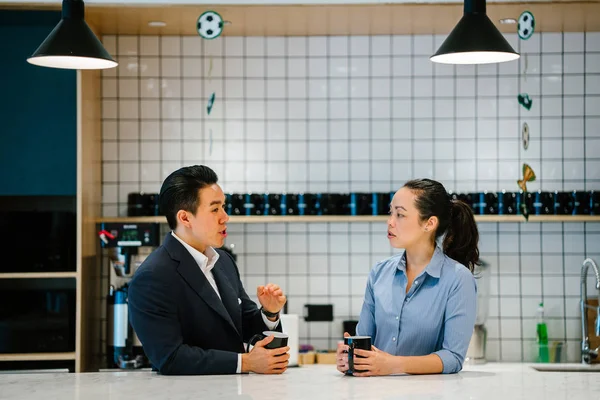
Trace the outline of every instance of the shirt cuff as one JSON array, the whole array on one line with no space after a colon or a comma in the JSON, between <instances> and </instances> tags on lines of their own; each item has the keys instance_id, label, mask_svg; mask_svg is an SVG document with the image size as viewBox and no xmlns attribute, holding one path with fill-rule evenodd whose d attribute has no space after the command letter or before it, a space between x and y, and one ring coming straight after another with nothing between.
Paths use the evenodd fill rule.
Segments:
<instances>
[{"instance_id":1,"label":"shirt cuff","mask_svg":"<svg viewBox=\"0 0 600 400\"><path fill-rule=\"evenodd\" d=\"M265 324L270 331L274 330L279 324L280 321L279 316L276 321L270 321L261 311L261 315Z\"/></svg>"},{"instance_id":2,"label":"shirt cuff","mask_svg":"<svg viewBox=\"0 0 600 400\"><path fill-rule=\"evenodd\" d=\"M437 355L441 360L443 365L443 369L442 374L449 374L456 373L460 372L462 368L462 364L452 352L446 349L443 349L433 353Z\"/></svg>"},{"instance_id":3,"label":"shirt cuff","mask_svg":"<svg viewBox=\"0 0 600 400\"><path fill-rule=\"evenodd\" d=\"M240 374L241 373L242 361L242 354L240 353L238 353L238 361L237 365L236 374Z\"/></svg>"}]
</instances>

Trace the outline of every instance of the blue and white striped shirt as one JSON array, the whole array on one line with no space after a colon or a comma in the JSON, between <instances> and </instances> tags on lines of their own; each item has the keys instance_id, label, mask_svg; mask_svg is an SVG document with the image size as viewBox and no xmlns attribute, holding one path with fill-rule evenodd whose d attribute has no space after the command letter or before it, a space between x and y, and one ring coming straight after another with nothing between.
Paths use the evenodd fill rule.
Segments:
<instances>
[{"instance_id":1,"label":"blue and white striped shirt","mask_svg":"<svg viewBox=\"0 0 600 400\"><path fill-rule=\"evenodd\" d=\"M415 280L407 294L406 256L404 252L377 263L369 275L364 302L356 330L357 335L371 336L374 345L381 350L397 356L421 356L434 353L440 357L443 363L443 373L455 373L461 370L472 334L476 317L477 299L477 291L475 278L467 268L445 255L440 247L436 246L432 259L425 269Z\"/></svg>"}]
</instances>

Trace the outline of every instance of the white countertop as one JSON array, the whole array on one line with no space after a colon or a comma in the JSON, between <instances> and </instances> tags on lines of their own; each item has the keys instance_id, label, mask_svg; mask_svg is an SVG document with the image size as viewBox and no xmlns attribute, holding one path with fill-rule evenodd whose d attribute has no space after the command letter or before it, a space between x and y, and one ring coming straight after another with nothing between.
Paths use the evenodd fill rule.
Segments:
<instances>
[{"instance_id":1,"label":"white countertop","mask_svg":"<svg viewBox=\"0 0 600 400\"><path fill-rule=\"evenodd\" d=\"M230 399L244 400L255 399L268 400L309 399L313 400L326 399L403 399L412 398L425 399L514 400L560 399L569 400L600 400L600 373L558 372L537 372L527 364L489 363L482 365L466 366L462 372L453 375L399 376L360 378L344 376L336 371L334 365L312 365L289 369L281 376L254 375L202 376L162 376L146 371L86 373L74 374L63 373L19 374L0 374L0 399L103 399L193 399L197 400Z\"/></svg>"}]
</instances>

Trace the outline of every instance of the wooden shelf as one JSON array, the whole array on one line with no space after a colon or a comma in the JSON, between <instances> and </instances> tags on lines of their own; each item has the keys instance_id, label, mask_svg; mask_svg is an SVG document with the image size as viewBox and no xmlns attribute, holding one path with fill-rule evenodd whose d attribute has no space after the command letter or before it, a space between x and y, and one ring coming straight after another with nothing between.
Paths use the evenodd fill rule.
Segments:
<instances>
[{"instance_id":1,"label":"wooden shelf","mask_svg":"<svg viewBox=\"0 0 600 400\"><path fill-rule=\"evenodd\" d=\"M77 278L77 272L26 272L24 273L0 273L0 279L46 279L69 278Z\"/></svg>"},{"instance_id":2,"label":"wooden shelf","mask_svg":"<svg viewBox=\"0 0 600 400\"><path fill-rule=\"evenodd\" d=\"M100 217L96 219L96 223L119 223L123 222L132 223L167 223L166 217L162 216L142 216L138 217Z\"/></svg>"},{"instance_id":3,"label":"wooden shelf","mask_svg":"<svg viewBox=\"0 0 600 400\"><path fill-rule=\"evenodd\" d=\"M388 216L384 215L382 216L231 216L229 223L303 223L352 222L385 222ZM600 216L578 215L547 215L535 216L533 215L529 217L529 222L600 222ZM166 218L162 216L151 216L149 217L106 217L97 219L97 223L166 223ZM475 215L476 222L526 222L523 216L519 215Z\"/></svg>"},{"instance_id":4,"label":"wooden shelf","mask_svg":"<svg viewBox=\"0 0 600 400\"><path fill-rule=\"evenodd\" d=\"M600 222L600 215L596 215L592 216L588 215L542 215L538 216L529 216L529 222L565 222L569 223L580 222ZM522 216L475 216L479 222L526 222ZM485 219L489 217L489 221ZM506 221L502 219L506 217Z\"/></svg>"},{"instance_id":5,"label":"wooden shelf","mask_svg":"<svg viewBox=\"0 0 600 400\"><path fill-rule=\"evenodd\" d=\"M0 361L44 361L67 360L75 360L75 352L64 352L60 353L12 353L0 354Z\"/></svg>"}]
</instances>

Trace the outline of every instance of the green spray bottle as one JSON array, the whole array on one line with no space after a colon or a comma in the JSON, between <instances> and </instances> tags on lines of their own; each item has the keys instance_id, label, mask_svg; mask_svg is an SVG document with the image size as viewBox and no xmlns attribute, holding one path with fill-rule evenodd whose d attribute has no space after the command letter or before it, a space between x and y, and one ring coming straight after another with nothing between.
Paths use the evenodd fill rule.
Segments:
<instances>
[{"instance_id":1,"label":"green spray bottle","mask_svg":"<svg viewBox=\"0 0 600 400\"><path fill-rule=\"evenodd\" d=\"M549 361L548 335L547 330L547 326L544 320L544 307L543 302L539 304L537 312L537 326L536 331L537 335L538 355L538 362L543 363L548 363Z\"/></svg>"}]
</instances>

